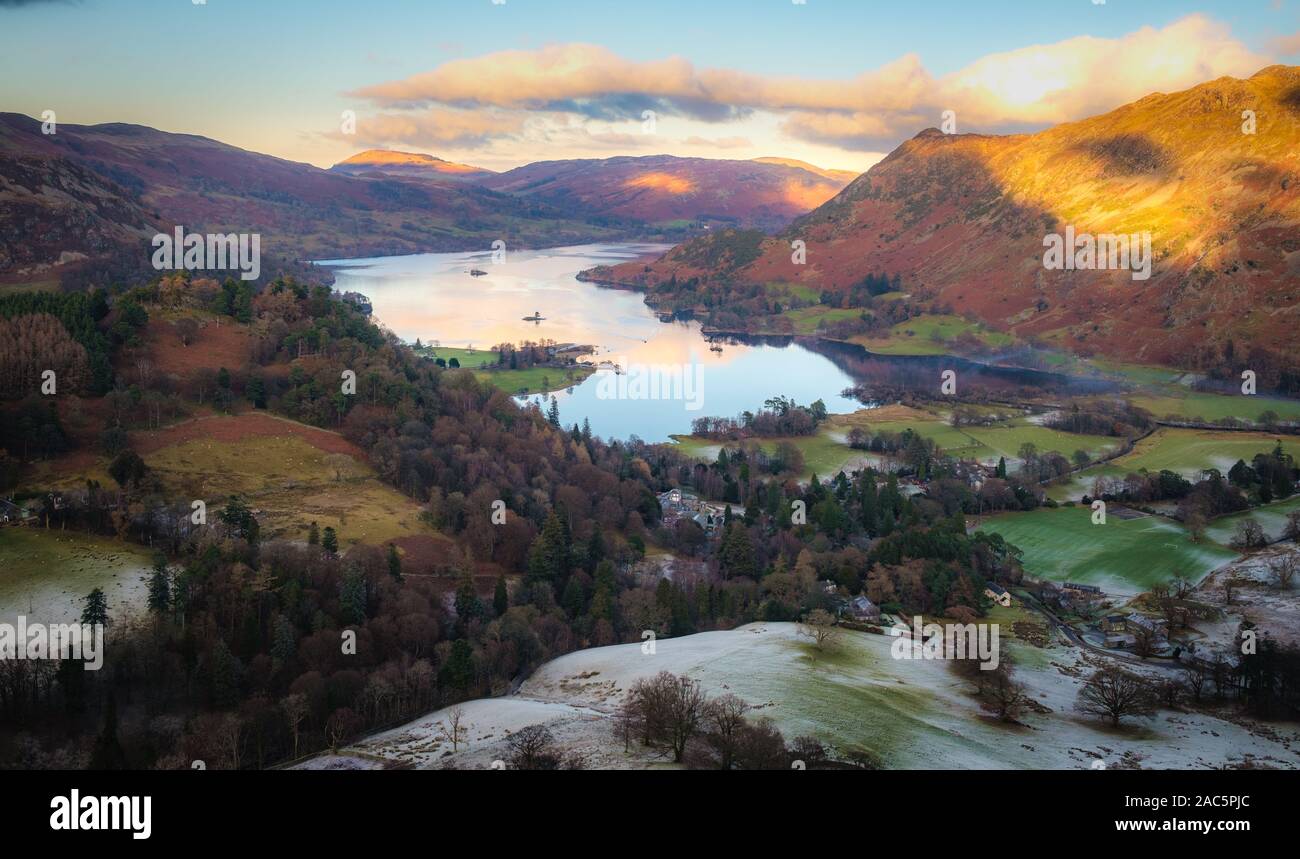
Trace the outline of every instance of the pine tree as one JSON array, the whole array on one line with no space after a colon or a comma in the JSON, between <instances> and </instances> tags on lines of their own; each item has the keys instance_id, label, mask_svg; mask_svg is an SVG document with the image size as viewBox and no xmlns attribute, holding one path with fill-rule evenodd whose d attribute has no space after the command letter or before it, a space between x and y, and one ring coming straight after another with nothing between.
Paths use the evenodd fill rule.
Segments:
<instances>
[{"instance_id":1,"label":"pine tree","mask_svg":"<svg viewBox=\"0 0 1300 859\"><path fill-rule=\"evenodd\" d=\"M103 730L96 740L88 765L90 770L123 770L127 768L126 756L117 736L117 712L115 697L110 693L107 698L105 709L105 718Z\"/></svg>"},{"instance_id":2,"label":"pine tree","mask_svg":"<svg viewBox=\"0 0 1300 859\"><path fill-rule=\"evenodd\" d=\"M338 540L336 532L332 527L327 526L324 530L322 541L322 548L332 555L337 553L338 549Z\"/></svg>"},{"instance_id":3,"label":"pine tree","mask_svg":"<svg viewBox=\"0 0 1300 859\"><path fill-rule=\"evenodd\" d=\"M166 558L160 555L155 560L148 586L147 606L149 611L156 615L161 615L167 612L171 605L171 588Z\"/></svg>"},{"instance_id":4,"label":"pine tree","mask_svg":"<svg viewBox=\"0 0 1300 859\"><path fill-rule=\"evenodd\" d=\"M312 546L319 545L320 541L320 530L316 521L311 521L309 529L308 544Z\"/></svg>"},{"instance_id":5,"label":"pine tree","mask_svg":"<svg viewBox=\"0 0 1300 859\"><path fill-rule=\"evenodd\" d=\"M359 569L353 568L346 573L341 584L339 600L341 613L345 623L354 624L362 624L367 617L368 588L363 574Z\"/></svg>"},{"instance_id":6,"label":"pine tree","mask_svg":"<svg viewBox=\"0 0 1300 859\"><path fill-rule=\"evenodd\" d=\"M507 584L504 576L500 576L497 581L494 593L493 602L493 607L495 614L499 617L504 615L509 607L509 597Z\"/></svg>"},{"instance_id":7,"label":"pine tree","mask_svg":"<svg viewBox=\"0 0 1300 859\"><path fill-rule=\"evenodd\" d=\"M460 638L453 643L449 657L440 670L439 675L439 684L463 691L467 688L473 679L473 670L472 650L469 643L466 639Z\"/></svg>"},{"instance_id":8,"label":"pine tree","mask_svg":"<svg viewBox=\"0 0 1300 859\"><path fill-rule=\"evenodd\" d=\"M719 551L720 570L725 578L746 577L756 578L757 563L753 546L748 531L741 523L734 522L726 529Z\"/></svg>"},{"instance_id":9,"label":"pine tree","mask_svg":"<svg viewBox=\"0 0 1300 859\"><path fill-rule=\"evenodd\" d=\"M471 579L467 575L458 587L455 597L455 608L458 619L463 623L482 616L484 612L484 607L478 596Z\"/></svg>"},{"instance_id":10,"label":"pine tree","mask_svg":"<svg viewBox=\"0 0 1300 859\"><path fill-rule=\"evenodd\" d=\"M84 600L84 604L80 623L85 626L101 626L105 627L109 625L109 620L106 596L100 588L94 588Z\"/></svg>"},{"instance_id":11,"label":"pine tree","mask_svg":"<svg viewBox=\"0 0 1300 859\"><path fill-rule=\"evenodd\" d=\"M394 543L390 543L388 547L387 561L390 575L396 580L400 582L403 578L402 571L402 564L400 556Z\"/></svg>"}]
</instances>

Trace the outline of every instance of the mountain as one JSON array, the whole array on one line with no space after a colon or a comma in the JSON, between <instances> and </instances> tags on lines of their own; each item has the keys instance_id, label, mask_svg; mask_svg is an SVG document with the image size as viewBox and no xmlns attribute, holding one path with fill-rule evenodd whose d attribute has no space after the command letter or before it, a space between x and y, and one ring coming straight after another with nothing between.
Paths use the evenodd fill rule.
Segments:
<instances>
[{"instance_id":1,"label":"mountain","mask_svg":"<svg viewBox=\"0 0 1300 859\"><path fill-rule=\"evenodd\" d=\"M539 201L571 213L665 225L685 221L775 230L783 229L795 218L828 201L852 179L851 174L836 174L796 162L723 160L660 155L537 162L483 179L482 186Z\"/></svg>"},{"instance_id":2,"label":"mountain","mask_svg":"<svg viewBox=\"0 0 1300 859\"><path fill-rule=\"evenodd\" d=\"M421 179L479 179L494 175L494 171L448 161L430 155L371 149L357 154L331 167L330 171L356 175L379 174Z\"/></svg>"},{"instance_id":3,"label":"mountain","mask_svg":"<svg viewBox=\"0 0 1300 859\"><path fill-rule=\"evenodd\" d=\"M260 232L263 254L282 259L305 259L489 248L498 237L513 246L548 246L623 237L623 233L577 219L535 200L523 200L469 183L447 180L435 183L383 175L351 176L248 151L200 136L169 133L138 125L112 124L85 126L59 123L55 134L45 136L37 119L5 112L0 117L0 276L7 280L35 279L86 263L85 257L116 260L125 268L147 266L149 236L181 225L193 232Z\"/></svg>"},{"instance_id":4,"label":"mountain","mask_svg":"<svg viewBox=\"0 0 1300 859\"><path fill-rule=\"evenodd\" d=\"M804 170L842 185L847 185L858 177L858 172L842 170L824 169L797 159L774 157L762 157L752 159L753 163L769 164Z\"/></svg>"},{"instance_id":5,"label":"mountain","mask_svg":"<svg viewBox=\"0 0 1300 859\"><path fill-rule=\"evenodd\" d=\"M736 252L745 242L707 237L675 248L653 264L635 263L589 273L590 279L647 287L695 278L745 284L790 283L843 294L873 273L897 274L911 299L945 305L1006 331L1070 351L1159 363L1184 363L1189 350L1211 348L1230 354L1256 347L1276 353L1293 351L1300 314L1300 67L1272 66L1245 80L1222 78L1174 94L1154 94L1106 114L1021 136L949 135L928 128L780 234ZM1136 281L1129 270L1047 270L1044 243L1069 228L1078 234L1150 234L1154 260L1150 279ZM799 238L807 243L806 265L794 264L790 243Z\"/></svg>"}]
</instances>

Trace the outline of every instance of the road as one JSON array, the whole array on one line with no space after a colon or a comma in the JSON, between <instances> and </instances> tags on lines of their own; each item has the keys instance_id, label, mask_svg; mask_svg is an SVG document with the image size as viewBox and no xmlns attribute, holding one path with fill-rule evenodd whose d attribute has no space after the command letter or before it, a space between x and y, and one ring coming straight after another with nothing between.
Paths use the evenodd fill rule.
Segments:
<instances>
[{"instance_id":1,"label":"road","mask_svg":"<svg viewBox=\"0 0 1300 859\"><path fill-rule=\"evenodd\" d=\"M1119 651L1095 646L1086 641L1074 628L1054 614L1051 610L1034 598L1022 593L1021 598L1026 605L1043 615L1051 625L1060 630L1071 643L1080 648L1122 662L1141 667L1149 667L1167 671L1182 671L1186 667L1177 661L1158 659L1144 659L1123 654Z\"/></svg>"}]
</instances>

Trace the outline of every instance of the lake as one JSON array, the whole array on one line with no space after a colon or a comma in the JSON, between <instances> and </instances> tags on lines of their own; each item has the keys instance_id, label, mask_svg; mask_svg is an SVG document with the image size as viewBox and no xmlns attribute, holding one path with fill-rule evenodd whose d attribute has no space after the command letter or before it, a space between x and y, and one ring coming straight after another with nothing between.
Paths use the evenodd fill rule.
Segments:
<instances>
[{"instance_id":1,"label":"lake","mask_svg":"<svg viewBox=\"0 0 1300 859\"><path fill-rule=\"evenodd\" d=\"M617 263L666 251L666 245L611 244L509 252L503 262L493 263L491 252L435 254L319 262L333 269L336 290L361 292L371 299L375 318L405 341L486 350L499 343L548 340L594 346L597 353L587 360L614 362L625 371L621 379L600 372L573 388L555 391L562 422L568 426L588 420L594 433L606 438L638 437L651 442L668 441L671 435L689 433L692 420L705 416L732 416L759 409L767 399L780 394L805 405L821 398L830 412L852 412L862 405L841 394L855 379L827 356L790 341L728 342L715 353L695 321L661 322L637 292L604 288L577 281L576 274L593 266ZM681 395L673 399L651 398L652 394ZM525 322L537 312L545 321ZM469 274L473 268L487 273L477 278Z\"/></svg>"},{"instance_id":2,"label":"lake","mask_svg":"<svg viewBox=\"0 0 1300 859\"><path fill-rule=\"evenodd\" d=\"M822 341L811 337L730 337L714 352L696 320L661 321L639 292L606 288L576 280L584 269L661 254L668 246L632 243L594 245L511 252L495 263L491 252L431 254L318 262L334 270L337 290L362 292L371 299L376 319L406 341L449 347L489 349L498 344L545 340L594 346L596 353L585 360L616 363L622 373L599 372L578 385L553 392L565 427L588 421L594 433L607 439L638 437L651 442L668 441L673 434L690 434L692 421L703 416L732 417L762 408L766 400L781 395L805 406L821 398L830 413L851 413L864 405L844 391L862 384L865 400L894 400L903 389L930 398L939 396L942 374L949 369L959 375L963 395L976 393L990 399L1020 400L1047 394L1099 393L1115 387L1108 382L977 362L953 356L881 356L852 344ZM542 401L541 394L520 400ZM537 314L543 321L524 321Z\"/></svg>"}]
</instances>

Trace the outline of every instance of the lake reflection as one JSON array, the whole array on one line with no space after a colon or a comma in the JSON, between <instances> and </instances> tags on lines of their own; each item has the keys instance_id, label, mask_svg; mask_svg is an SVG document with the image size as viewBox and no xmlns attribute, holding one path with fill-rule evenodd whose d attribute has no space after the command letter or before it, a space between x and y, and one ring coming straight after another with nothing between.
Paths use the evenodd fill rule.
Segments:
<instances>
[{"instance_id":1,"label":"lake reflection","mask_svg":"<svg viewBox=\"0 0 1300 859\"><path fill-rule=\"evenodd\" d=\"M648 441L667 441L672 434L689 433L692 420L705 416L732 416L762 407L764 400L781 394L805 405L822 398L830 412L850 412L862 406L840 393L853 385L853 378L825 356L789 342L725 344L721 353L711 351L696 322L662 323L645 304L641 293L602 288L576 281L575 274L587 268L662 253L666 245L618 244L510 252L504 262L494 264L490 253L429 254L368 259L322 261L334 269L337 290L362 292L371 299L377 320L405 340L487 350L498 343L547 340L596 346L595 361L612 361L624 368L682 369L701 383L694 402L684 399L601 399L610 388L596 375L572 389L554 392L566 427L588 420L594 433L608 439L636 435ZM539 323L522 321L536 312L546 319ZM484 277L470 276L471 268L485 271Z\"/></svg>"}]
</instances>

